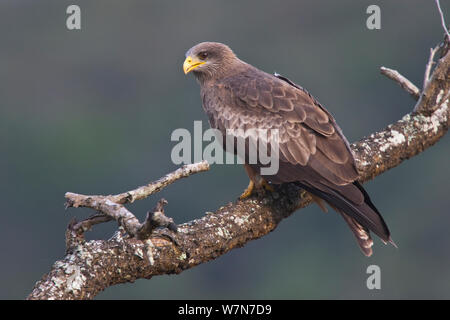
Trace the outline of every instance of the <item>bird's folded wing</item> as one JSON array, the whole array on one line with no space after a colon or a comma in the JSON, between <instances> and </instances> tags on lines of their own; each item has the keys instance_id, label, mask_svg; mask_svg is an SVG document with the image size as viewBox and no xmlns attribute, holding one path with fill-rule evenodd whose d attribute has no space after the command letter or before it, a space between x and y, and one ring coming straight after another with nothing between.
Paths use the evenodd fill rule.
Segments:
<instances>
[{"instance_id":1,"label":"bird's folded wing","mask_svg":"<svg viewBox=\"0 0 450 320\"><path fill-rule=\"evenodd\" d=\"M217 85L215 89L219 97L215 104L220 104L220 112L210 111L210 118L221 130L230 129L255 129L278 130L279 137L278 142L280 161L280 165L286 164L306 166L315 171L328 182L338 185L345 185L355 180L358 176L352 155L347 141L331 115L311 96L303 89L267 73L254 71L254 73L235 76ZM287 181L280 182L298 181L300 177L296 175L294 170Z\"/></svg>"}]
</instances>

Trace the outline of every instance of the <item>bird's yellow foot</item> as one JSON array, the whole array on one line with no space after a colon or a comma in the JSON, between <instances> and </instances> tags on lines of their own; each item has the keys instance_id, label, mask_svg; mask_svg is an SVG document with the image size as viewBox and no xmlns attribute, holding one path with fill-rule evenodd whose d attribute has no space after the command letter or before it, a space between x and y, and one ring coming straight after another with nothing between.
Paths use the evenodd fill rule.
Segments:
<instances>
[{"instance_id":1,"label":"bird's yellow foot","mask_svg":"<svg viewBox=\"0 0 450 320\"><path fill-rule=\"evenodd\" d=\"M239 198L241 200L248 198L252 193L254 188L254 184L252 180L251 179L247 188L245 190L241 195Z\"/></svg>"},{"instance_id":2,"label":"bird's yellow foot","mask_svg":"<svg viewBox=\"0 0 450 320\"><path fill-rule=\"evenodd\" d=\"M241 200L245 199L252 195L254 189L257 189L259 195L263 194L260 192L265 190L271 192L275 191L274 189L266 180L262 179L261 183L257 186L255 186L255 184L251 179L248 186L244 192L243 192L239 198Z\"/></svg>"}]
</instances>

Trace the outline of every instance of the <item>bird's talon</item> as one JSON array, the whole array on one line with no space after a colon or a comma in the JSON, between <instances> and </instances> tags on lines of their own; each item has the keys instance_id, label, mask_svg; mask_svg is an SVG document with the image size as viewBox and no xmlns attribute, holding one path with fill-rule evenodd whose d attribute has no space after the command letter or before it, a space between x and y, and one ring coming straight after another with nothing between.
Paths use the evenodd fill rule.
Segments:
<instances>
[{"instance_id":1,"label":"bird's talon","mask_svg":"<svg viewBox=\"0 0 450 320\"><path fill-rule=\"evenodd\" d=\"M255 188L258 195L258 196L262 197L265 195L265 191L273 192L275 191L274 187L270 185L267 181L264 180L263 179L261 183L256 186L252 180L251 179L247 188L241 195L239 199L242 200L247 198L251 196L255 190Z\"/></svg>"},{"instance_id":2,"label":"bird's talon","mask_svg":"<svg viewBox=\"0 0 450 320\"><path fill-rule=\"evenodd\" d=\"M245 190L238 199L243 200L249 197L253 193L254 185L253 181L250 180L248 187Z\"/></svg>"}]
</instances>

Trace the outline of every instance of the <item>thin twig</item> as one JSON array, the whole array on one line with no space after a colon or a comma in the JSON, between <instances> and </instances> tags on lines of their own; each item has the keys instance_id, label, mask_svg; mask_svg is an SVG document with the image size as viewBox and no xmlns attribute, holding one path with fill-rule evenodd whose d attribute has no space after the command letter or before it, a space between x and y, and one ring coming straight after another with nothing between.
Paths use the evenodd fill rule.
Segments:
<instances>
[{"instance_id":1,"label":"thin twig","mask_svg":"<svg viewBox=\"0 0 450 320\"><path fill-rule=\"evenodd\" d=\"M193 174L209 170L209 165L207 161L202 161L197 163L185 165L175 171L168 174L158 180L137 188L120 194L107 196L99 195L84 195L67 192L65 196L68 200L68 206L75 206L70 203L71 198L89 197L98 200L107 198L114 203L121 204L131 203L137 200L143 199L159 191L179 179L187 177Z\"/></svg>"},{"instance_id":2,"label":"thin twig","mask_svg":"<svg viewBox=\"0 0 450 320\"><path fill-rule=\"evenodd\" d=\"M179 179L187 177L193 174L209 170L209 165L207 161L202 161L197 163L184 165L184 166L154 182L149 183L148 185L142 186L138 188L121 194L115 195L110 197L112 201L120 204L131 203L137 200L143 199L153 194L158 192L165 187Z\"/></svg>"},{"instance_id":3,"label":"thin twig","mask_svg":"<svg viewBox=\"0 0 450 320\"><path fill-rule=\"evenodd\" d=\"M450 42L450 34L445 21L444 15L441 8L439 0L435 0L436 4L438 8L439 13L442 25L448 39Z\"/></svg>"},{"instance_id":4,"label":"thin twig","mask_svg":"<svg viewBox=\"0 0 450 320\"><path fill-rule=\"evenodd\" d=\"M434 61L434 57L436 53L439 49L439 46L434 47L436 48L430 48L430 55L426 67L424 75L423 88L423 90L424 92L430 80L430 76L432 67L435 62Z\"/></svg>"},{"instance_id":5,"label":"thin twig","mask_svg":"<svg viewBox=\"0 0 450 320\"><path fill-rule=\"evenodd\" d=\"M420 96L420 91L412 82L402 75L397 71L389 68L383 67L380 68L381 73L390 79L396 82L406 91L416 100L418 100Z\"/></svg>"},{"instance_id":6,"label":"thin twig","mask_svg":"<svg viewBox=\"0 0 450 320\"><path fill-rule=\"evenodd\" d=\"M83 233L91 229L94 225L107 222L113 220L111 217L103 214L96 214L86 219L76 223L73 225L72 230L78 233Z\"/></svg>"}]
</instances>

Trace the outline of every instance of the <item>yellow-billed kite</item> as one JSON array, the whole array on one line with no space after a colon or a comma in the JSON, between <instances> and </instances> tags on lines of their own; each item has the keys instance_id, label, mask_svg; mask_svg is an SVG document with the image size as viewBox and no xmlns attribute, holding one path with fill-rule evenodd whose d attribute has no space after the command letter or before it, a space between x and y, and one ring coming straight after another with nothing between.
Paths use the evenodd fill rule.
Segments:
<instances>
[{"instance_id":1,"label":"yellow-billed kite","mask_svg":"<svg viewBox=\"0 0 450 320\"><path fill-rule=\"evenodd\" d=\"M227 45L213 42L205 42L196 45L187 51L183 68L185 73L193 72L200 84L203 107L207 114L212 128L219 129L225 137L231 130L235 135L253 129L278 130L279 171L273 175L260 175L261 163L249 163L246 159L245 166L251 182L241 198L249 196L254 188L261 189L271 189L270 184L295 183L311 194L316 202L324 209L324 201L340 213L356 237L359 245L365 255L371 256L373 243L369 231L373 232L385 242L393 243L387 226L382 217L357 179L358 175L353 155L346 138L330 113L318 103L316 99L301 87L281 76L268 74L239 59ZM249 139L247 135L238 138Z\"/></svg>"}]
</instances>

